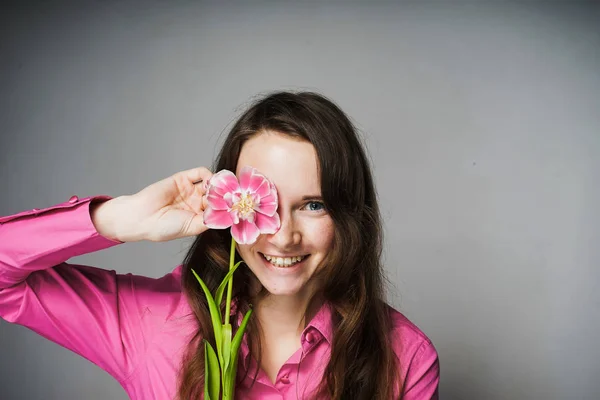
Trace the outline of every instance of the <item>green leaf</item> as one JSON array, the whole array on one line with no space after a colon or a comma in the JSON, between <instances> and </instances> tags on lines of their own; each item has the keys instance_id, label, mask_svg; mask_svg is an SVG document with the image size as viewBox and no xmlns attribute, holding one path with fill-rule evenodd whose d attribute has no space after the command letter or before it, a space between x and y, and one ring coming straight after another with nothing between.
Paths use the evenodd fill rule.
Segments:
<instances>
[{"instance_id":1,"label":"green leaf","mask_svg":"<svg viewBox=\"0 0 600 400\"><path fill-rule=\"evenodd\" d=\"M223 374L227 373L230 360L231 349L232 333L232 328L231 324L224 324L222 330L223 338L222 342L223 350L222 349L223 359L222 372Z\"/></svg>"},{"instance_id":2,"label":"green leaf","mask_svg":"<svg viewBox=\"0 0 600 400\"><path fill-rule=\"evenodd\" d=\"M214 332L217 348L219 354L220 360L222 356L221 351L222 346L221 342L222 336L222 324L220 315L219 310L209 290L205 284L202 280L196 273L192 268L193 273L200 284L206 296L208 303Z\"/></svg>"},{"instance_id":3,"label":"green leaf","mask_svg":"<svg viewBox=\"0 0 600 400\"><path fill-rule=\"evenodd\" d=\"M252 314L252 309L249 309L246 313L232 341L231 348L231 361L229 370L224 374L224 396L226 392L230 394L230 398L233 398L233 393L235 389L235 376L236 378L238 360L239 350L246 327L251 314Z\"/></svg>"},{"instance_id":4,"label":"green leaf","mask_svg":"<svg viewBox=\"0 0 600 400\"><path fill-rule=\"evenodd\" d=\"M253 310L249 309L246 313L232 341L231 353L233 357L236 355L240 347L242 340L243 335L245 331L248 321L251 315Z\"/></svg>"},{"instance_id":5,"label":"green leaf","mask_svg":"<svg viewBox=\"0 0 600 400\"><path fill-rule=\"evenodd\" d=\"M234 265L230 270L221 283L216 292L215 301L217 305L221 304L223 294L226 286L228 282L232 277L233 274L238 267L243 261L240 261Z\"/></svg>"},{"instance_id":6,"label":"green leaf","mask_svg":"<svg viewBox=\"0 0 600 400\"><path fill-rule=\"evenodd\" d=\"M219 400L220 388L221 382L219 362L218 361L217 356L213 348L208 341L204 340L205 346L205 382L204 391L205 399L210 400L210 399Z\"/></svg>"}]
</instances>

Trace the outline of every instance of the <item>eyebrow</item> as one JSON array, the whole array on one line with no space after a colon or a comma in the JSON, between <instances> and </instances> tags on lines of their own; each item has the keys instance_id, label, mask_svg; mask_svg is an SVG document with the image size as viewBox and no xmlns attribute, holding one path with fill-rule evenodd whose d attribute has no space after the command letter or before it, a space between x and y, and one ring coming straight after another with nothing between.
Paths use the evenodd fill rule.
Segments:
<instances>
[{"instance_id":1,"label":"eyebrow","mask_svg":"<svg viewBox=\"0 0 600 400\"><path fill-rule=\"evenodd\" d=\"M307 195L309 196L304 196L302 197L302 201L311 200L323 200L323 197L319 195Z\"/></svg>"}]
</instances>

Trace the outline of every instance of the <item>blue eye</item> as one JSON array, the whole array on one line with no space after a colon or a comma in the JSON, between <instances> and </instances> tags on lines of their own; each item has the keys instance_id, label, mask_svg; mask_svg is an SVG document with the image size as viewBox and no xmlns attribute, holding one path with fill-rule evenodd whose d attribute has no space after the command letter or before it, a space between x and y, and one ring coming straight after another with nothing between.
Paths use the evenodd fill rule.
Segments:
<instances>
[{"instance_id":1,"label":"blue eye","mask_svg":"<svg viewBox=\"0 0 600 400\"><path fill-rule=\"evenodd\" d=\"M308 203L307 203L305 207L309 207L307 208L311 211L320 211L324 210L324 205L322 202L316 201L312 201Z\"/></svg>"}]
</instances>

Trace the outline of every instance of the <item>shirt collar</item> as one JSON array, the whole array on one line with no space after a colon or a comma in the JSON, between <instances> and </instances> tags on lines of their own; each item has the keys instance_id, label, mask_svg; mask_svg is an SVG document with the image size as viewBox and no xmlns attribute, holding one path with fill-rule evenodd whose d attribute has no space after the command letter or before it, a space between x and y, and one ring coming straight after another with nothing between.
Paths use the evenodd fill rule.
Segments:
<instances>
[{"instance_id":1,"label":"shirt collar","mask_svg":"<svg viewBox=\"0 0 600 400\"><path fill-rule=\"evenodd\" d=\"M311 327L317 330L328 342L331 346L332 341L332 337L333 331L332 322L333 308L331 304L327 302L325 302L311 320L307 326L304 330L303 334L310 330Z\"/></svg>"},{"instance_id":2,"label":"shirt collar","mask_svg":"<svg viewBox=\"0 0 600 400\"><path fill-rule=\"evenodd\" d=\"M304 329L301 335L301 341L303 346L307 333L314 329L324 338L325 338L331 347L333 331L332 323L333 307L329 302L325 302ZM244 367L248 370L249 358L250 354L246 336L244 335L241 346L241 356L244 363ZM231 311L230 315L234 317L237 312L237 303L234 298L232 302ZM242 323L243 316L241 313L237 315L237 320L238 326Z\"/></svg>"}]
</instances>

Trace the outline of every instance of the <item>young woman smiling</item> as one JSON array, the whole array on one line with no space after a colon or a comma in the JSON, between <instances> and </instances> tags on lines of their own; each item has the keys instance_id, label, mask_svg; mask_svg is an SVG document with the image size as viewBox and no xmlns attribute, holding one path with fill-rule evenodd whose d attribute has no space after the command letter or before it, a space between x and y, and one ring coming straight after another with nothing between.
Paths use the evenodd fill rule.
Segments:
<instances>
[{"instance_id":1,"label":"young woman smiling","mask_svg":"<svg viewBox=\"0 0 600 400\"><path fill-rule=\"evenodd\" d=\"M206 183L214 173L225 169L239 174L244 165L254 167L272 181L277 189L280 227L274 234L263 234L252 244L236 246L236 259L245 262L234 274L231 315L234 332L248 308L254 309L240 352L236 399L438 399L439 363L434 345L417 327L385 302L381 261L382 230L372 174L357 133L347 116L331 101L316 93L276 92L257 101L235 122L211 170L201 167L183 171L149 186L136 194L112 198L105 196L72 199L56 206L0 218L0 316L10 322L21 324L89 359L114 376L133 399L198 399L204 391L204 349L200 339L215 343L207 301L193 273L193 268L213 293L228 271L231 236L229 230L207 228L202 221L207 204ZM197 236L182 264L159 280L67 263L68 258L128 242L144 240L165 241L188 236Z\"/></svg>"}]
</instances>

